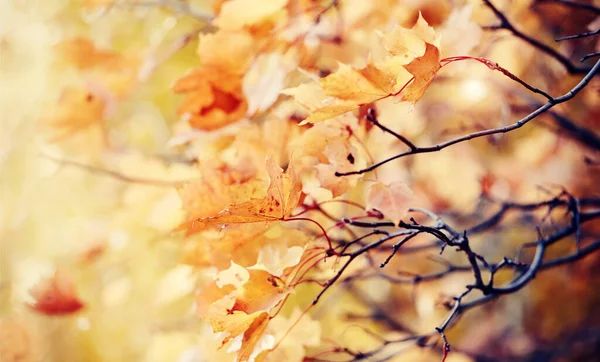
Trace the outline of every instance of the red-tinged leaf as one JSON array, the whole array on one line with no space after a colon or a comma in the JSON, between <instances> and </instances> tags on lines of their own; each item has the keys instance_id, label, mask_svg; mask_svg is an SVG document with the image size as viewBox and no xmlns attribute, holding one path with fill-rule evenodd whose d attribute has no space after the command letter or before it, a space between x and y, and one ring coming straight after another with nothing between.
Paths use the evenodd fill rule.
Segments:
<instances>
[{"instance_id":1,"label":"red-tinged leaf","mask_svg":"<svg viewBox=\"0 0 600 362\"><path fill-rule=\"evenodd\" d=\"M75 288L75 284L68 275L61 271L57 271L52 277L40 281L30 292L35 301L31 306L35 310L40 313L51 316L64 315L75 313L84 307L84 303L78 298Z\"/></svg>"}]
</instances>

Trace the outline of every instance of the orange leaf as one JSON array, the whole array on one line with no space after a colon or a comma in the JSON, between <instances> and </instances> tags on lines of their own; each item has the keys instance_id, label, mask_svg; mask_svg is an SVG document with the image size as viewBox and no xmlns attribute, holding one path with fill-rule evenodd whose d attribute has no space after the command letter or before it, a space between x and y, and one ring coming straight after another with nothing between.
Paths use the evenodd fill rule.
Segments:
<instances>
[{"instance_id":1,"label":"orange leaf","mask_svg":"<svg viewBox=\"0 0 600 362\"><path fill-rule=\"evenodd\" d=\"M71 136L94 125L98 125L103 120L107 103L104 98L95 92L82 87L82 88L69 87L64 90L59 99L57 104L50 107L40 121L41 126L45 131L49 133L51 140L55 141L67 137Z\"/></svg>"},{"instance_id":2,"label":"orange leaf","mask_svg":"<svg viewBox=\"0 0 600 362\"><path fill-rule=\"evenodd\" d=\"M255 44L253 37L248 32L242 31L220 31L210 34L202 34L199 38L198 51L202 64L203 68L217 69L221 72L238 75L243 75L249 66L251 62Z\"/></svg>"},{"instance_id":3,"label":"orange leaf","mask_svg":"<svg viewBox=\"0 0 600 362\"><path fill-rule=\"evenodd\" d=\"M291 292L291 288L287 287L283 280L263 270L247 270L233 263L230 268L221 272L217 276L217 282L210 285L200 292L196 301L197 311L201 317L210 323L215 333L226 332L226 336L221 343L224 344L243 334L241 346L238 351L238 360L245 361L250 359L257 344L263 334L270 317L269 313L275 307Z\"/></svg>"},{"instance_id":4,"label":"orange leaf","mask_svg":"<svg viewBox=\"0 0 600 362\"><path fill-rule=\"evenodd\" d=\"M440 60L440 53L438 48L432 44L426 43L426 50L424 55L415 59L405 67L414 77L414 79L406 89L400 94L401 100L415 102L421 98L433 80L433 79L441 67Z\"/></svg>"},{"instance_id":5,"label":"orange leaf","mask_svg":"<svg viewBox=\"0 0 600 362\"><path fill-rule=\"evenodd\" d=\"M247 329L243 337L241 346L237 356L237 360L241 362L252 360L253 353L255 348L262 337L267 326L269 319L270 319L267 313L262 313L254 319L252 323Z\"/></svg>"},{"instance_id":6,"label":"orange leaf","mask_svg":"<svg viewBox=\"0 0 600 362\"><path fill-rule=\"evenodd\" d=\"M76 38L63 41L55 47L58 57L62 62L73 65L80 70L86 72L87 78L92 79L92 83L96 84L116 97L121 97L127 94L135 84L137 80L140 61L136 55L118 53L110 50L106 50L96 47L91 40L83 38Z\"/></svg>"},{"instance_id":7,"label":"orange leaf","mask_svg":"<svg viewBox=\"0 0 600 362\"><path fill-rule=\"evenodd\" d=\"M55 50L56 50L60 59L65 62L71 63L80 69L89 69L106 63L118 61L119 55L107 50L98 49L91 40L84 38L73 38L75 39L65 40L55 46Z\"/></svg>"},{"instance_id":8,"label":"orange leaf","mask_svg":"<svg viewBox=\"0 0 600 362\"><path fill-rule=\"evenodd\" d=\"M341 63L339 69L321 80L320 87L316 84L302 85L282 92L293 97L312 113L300 124L321 122L378 100L392 96L399 96L401 100L415 102L420 99L432 81L435 75L440 68L440 55L434 30L428 25L421 15L412 29L406 29L398 26L389 32L382 35L381 41L390 56L376 62L370 61L367 66L361 69L355 69Z\"/></svg>"},{"instance_id":9,"label":"orange leaf","mask_svg":"<svg viewBox=\"0 0 600 362\"><path fill-rule=\"evenodd\" d=\"M197 68L178 80L173 87L174 93L185 94L185 98L177 111L178 115L189 117L188 121L193 128L204 130L214 130L238 121L245 116L247 109L247 103L241 94L241 76L233 75L216 71L209 68Z\"/></svg>"},{"instance_id":10,"label":"orange leaf","mask_svg":"<svg viewBox=\"0 0 600 362\"><path fill-rule=\"evenodd\" d=\"M273 275L281 275L275 271L273 258L277 255L269 254L267 258L262 254L271 249L279 250L283 248L304 247L308 241L307 235L300 230L294 229L271 223L266 226L260 223L230 225L225 232L204 232L201 238L195 238L188 242L183 251L183 263L200 267L207 267L214 266L220 269L226 268L233 262L244 267L249 267L259 263L266 264L265 270L270 270Z\"/></svg>"},{"instance_id":11,"label":"orange leaf","mask_svg":"<svg viewBox=\"0 0 600 362\"><path fill-rule=\"evenodd\" d=\"M74 313L83 308L84 304L77 296L75 290L75 286L72 280L64 272L58 271L51 277L40 281L30 292L35 301L31 306L35 310L40 313L47 315L65 315Z\"/></svg>"},{"instance_id":12,"label":"orange leaf","mask_svg":"<svg viewBox=\"0 0 600 362\"><path fill-rule=\"evenodd\" d=\"M263 198L249 198L245 201L230 204L223 209L218 213L212 216L198 218L188 223L188 233L198 231L209 226L242 223L265 222L283 220L298 205L301 195L302 186L291 166L286 173L270 158L266 159L266 169L269 176L269 185Z\"/></svg>"},{"instance_id":13,"label":"orange leaf","mask_svg":"<svg viewBox=\"0 0 600 362\"><path fill-rule=\"evenodd\" d=\"M233 30L241 29L245 27L254 33L263 34L269 31L276 25L278 21L285 17L287 11L285 10L288 0L233 0L225 3L220 7L220 12L218 16L215 20L215 25L222 29Z\"/></svg>"}]
</instances>

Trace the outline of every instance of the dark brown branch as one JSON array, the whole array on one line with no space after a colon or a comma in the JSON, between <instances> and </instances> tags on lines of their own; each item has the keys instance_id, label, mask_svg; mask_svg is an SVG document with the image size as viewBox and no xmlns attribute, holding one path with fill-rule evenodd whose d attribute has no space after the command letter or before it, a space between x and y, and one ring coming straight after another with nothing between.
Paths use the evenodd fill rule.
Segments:
<instances>
[{"instance_id":1,"label":"dark brown branch","mask_svg":"<svg viewBox=\"0 0 600 362\"><path fill-rule=\"evenodd\" d=\"M594 52L596 53L592 53L584 55L580 60L582 62L583 62L588 59L594 57L600 56L600 52Z\"/></svg>"},{"instance_id":2,"label":"dark brown branch","mask_svg":"<svg viewBox=\"0 0 600 362\"><path fill-rule=\"evenodd\" d=\"M456 266L448 262L443 262L447 269L434 273L422 275L406 273L410 277L402 278L387 275L376 269L374 273L366 274L360 272L344 279L345 284L351 283L353 280L380 277L394 283L410 283L415 284L432 280L438 280L457 272L474 272L475 284L466 286L465 291L453 299L449 313L442 323L431 333L412 336L398 340L384 340L380 347L370 351L352 352L353 360L363 360L382 356L387 345L415 340L419 346L427 346L435 335L439 334L444 342L441 351L444 356L448 353L450 346L445 333L458 319L464 312L497 299L501 296L511 294L527 286L536 276L538 272L563 265L572 263L600 250L600 239L568 255L544 261L544 253L547 248L559 241L575 234L579 231L579 225L594 220L600 219L600 199L591 198L579 199L564 191L552 199L535 204L504 203L501 215L511 210L518 210L526 212L546 207L551 211L557 207L567 207L571 214L571 224L545 237L541 236L535 241L522 244L536 246L536 254L529 264L520 263L504 257L498 264L487 263L483 257L476 254L471 248L466 234L460 234L435 214L426 210L412 210L422 212L428 215L437 223L433 226L418 225L415 220L411 219L412 223L401 222L399 227L407 229L395 235L403 235L407 238L419 232L429 233L439 238L446 244L454 247L468 257L469 265ZM350 258L335 277L329 283L326 288L339 278L349 263L361 254L380 246L394 234L370 244L349 255ZM494 273L504 268L512 268L519 274L509 282L500 286L494 285L493 279ZM475 290L479 290L485 294L470 301L464 299ZM485 285L481 274L483 270L490 273L490 281ZM581 211L583 207L596 209L586 212ZM577 204L577 209L573 210L573 204ZM446 231L451 235L446 235L442 230ZM389 355L379 360L386 360Z\"/></svg>"},{"instance_id":3,"label":"dark brown branch","mask_svg":"<svg viewBox=\"0 0 600 362\"><path fill-rule=\"evenodd\" d=\"M498 8L489 0L483 0L485 4L489 7L500 22L500 24L495 26L484 28L491 30L495 30L504 29L510 31L515 36L523 40L556 60L564 66L570 74L582 74L590 72L590 68L576 66L567 58L554 49L538 40L527 35L518 30Z\"/></svg>"},{"instance_id":4,"label":"dark brown branch","mask_svg":"<svg viewBox=\"0 0 600 362\"><path fill-rule=\"evenodd\" d=\"M537 0L539 4L540 3L557 3L562 4L569 7L578 8L590 11L596 14L600 14L600 8L597 7L591 4L579 2L571 0Z\"/></svg>"},{"instance_id":5,"label":"dark brown branch","mask_svg":"<svg viewBox=\"0 0 600 362\"><path fill-rule=\"evenodd\" d=\"M600 136L588 129L584 127L578 125L566 117L558 113L553 111L547 112L551 115L556 125L560 127L560 129L566 132L568 136L586 146L592 149L600 150Z\"/></svg>"},{"instance_id":6,"label":"dark brown branch","mask_svg":"<svg viewBox=\"0 0 600 362\"><path fill-rule=\"evenodd\" d=\"M557 105L565 102L571 99L583 89L592 79L596 75L600 69L600 61L597 61L595 65L581 81L571 90L560 97L555 98L519 120L505 127L500 127L472 133L432 146L426 147L418 147L403 153L398 154L360 170L347 172L336 172L336 176L343 176L367 173L387 163L400 158L416 154L436 152L453 145L474 139L491 135L506 133L522 127L529 122Z\"/></svg>"},{"instance_id":7,"label":"dark brown branch","mask_svg":"<svg viewBox=\"0 0 600 362\"><path fill-rule=\"evenodd\" d=\"M366 245L355 251L351 253L346 254L342 254L341 257L346 257L348 258L335 275L329 280L325 284L325 286L313 300L312 304L315 305L326 291L341 277L348 266L358 257L362 255L388 241L401 236L406 235L412 232L408 230L404 230L393 234L390 234L378 240Z\"/></svg>"},{"instance_id":8,"label":"dark brown branch","mask_svg":"<svg viewBox=\"0 0 600 362\"><path fill-rule=\"evenodd\" d=\"M597 29L597 30L568 36L563 37L555 39L556 42L560 42L560 41L577 39L600 34L600 29Z\"/></svg>"},{"instance_id":9,"label":"dark brown branch","mask_svg":"<svg viewBox=\"0 0 600 362\"><path fill-rule=\"evenodd\" d=\"M378 122L374 109L370 108L367 113L366 120L370 122L379 128L383 131L392 135L402 142L412 150L415 150L417 147L410 141L405 137L397 133Z\"/></svg>"}]
</instances>

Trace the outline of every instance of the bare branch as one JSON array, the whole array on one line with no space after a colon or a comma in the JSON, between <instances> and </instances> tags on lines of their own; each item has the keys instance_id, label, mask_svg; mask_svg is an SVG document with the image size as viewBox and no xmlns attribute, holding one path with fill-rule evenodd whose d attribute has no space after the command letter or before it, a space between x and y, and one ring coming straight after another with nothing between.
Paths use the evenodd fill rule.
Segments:
<instances>
[{"instance_id":1,"label":"bare branch","mask_svg":"<svg viewBox=\"0 0 600 362\"><path fill-rule=\"evenodd\" d=\"M453 145L481 137L497 134L506 133L522 127L529 122L557 105L565 102L571 99L583 89L590 82L600 69L600 61L597 61L595 65L581 81L571 90L560 97L555 98L519 120L505 127L501 127L475 132L432 146L426 147L419 147L383 160L361 170L346 172L336 172L336 176L343 176L361 174L371 171L387 163L400 158L415 154L436 152Z\"/></svg>"},{"instance_id":2,"label":"bare branch","mask_svg":"<svg viewBox=\"0 0 600 362\"><path fill-rule=\"evenodd\" d=\"M596 29L598 30L582 33L578 34L569 36L567 36L555 39L556 42L560 42L560 41L577 39L585 37L592 36L600 34L600 29Z\"/></svg>"},{"instance_id":3,"label":"bare branch","mask_svg":"<svg viewBox=\"0 0 600 362\"><path fill-rule=\"evenodd\" d=\"M561 63L567 70L570 74L582 74L590 72L590 68L576 66L566 57L554 49L538 40L527 35L518 30L498 8L489 0L483 0L485 5L489 7L500 22L500 24L492 27L485 27L489 30L497 30L504 29L510 31L515 36L523 40Z\"/></svg>"},{"instance_id":4,"label":"bare branch","mask_svg":"<svg viewBox=\"0 0 600 362\"><path fill-rule=\"evenodd\" d=\"M590 11L595 14L600 14L600 8L597 7L591 4L569 0L537 0L538 3L558 3L569 7L578 8Z\"/></svg>"}]
</instances>

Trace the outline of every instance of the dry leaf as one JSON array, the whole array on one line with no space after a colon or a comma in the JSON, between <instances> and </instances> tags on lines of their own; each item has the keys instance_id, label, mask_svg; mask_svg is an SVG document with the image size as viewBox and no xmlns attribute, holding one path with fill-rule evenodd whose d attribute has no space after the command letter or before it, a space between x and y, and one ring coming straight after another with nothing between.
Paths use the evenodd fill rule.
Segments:
<instances>
[{"instance_id":1,"label":"dry leaf","mask_svg":"<svg viewBox=\"0 0 600 362\"><path fill-rule=\"evenodd\" d=\"M390 56L378 61L369 61L368 65L360 70L341 63L337 71L320 80L320 88L315 84L303 85L282 91L283 93L294 97L299 103L307 108L312 113L300 124L321 122L373 102L392 96L398 96L400 100L414 102L418 101L431 83L436 73L441 67L440 62L439 41L436 37L433 29L421 16L411 30L397 26L390 31L381 35L381 41Z\"/></svg>"},{"instance_id":2,"label":"dry leaf","mask_svg":"<svg viewBox=\"0 0 600 362\"><path fill-rule=\"evenodd\" d=\"M299 203L301 196L301 190L302 186L297 177L292 167L288 168L286 174L271 158L267 158L266 163L266 169L269 176L269 185L266 191L266 196L259 198L252 198L250 194L246 200L242 202L235 202L228 205L218 213L211 216L198 218L187 223L188 233L198 231L210 226L242 223L265 222L280 220L284 220Z\"/></svg>"},{"instance_id":3,"label":"dry leaf","mask_svg":"<svg viewBox=\"0 0 600 362\"><path fill-rule=\"evenodd\" d=\"M285 81L289 72L296 67L297 60L294 52L289 52L285 54L275 52L258 56L244 77L243 82L243 88L244 94L248 102L248 113L249 115L266 110L276 101L285 85Z\"/></svg>"},{"instance_id":4,"label":"dry leaf","mask_svg":"<svg viewBox=\"0 0 600 362\"><path fill-rule=\"evenodd\" d=\"M107 103L104 97L90 89L82 87L78 88L71 87L64 90L57 104L50 107L41 119L40 124L44 131L48 133L51 140L56 141L73 135L92 126L97 125L104 119Z\"/></svg>"},{"instance_id":5,"label":"dry leaf","mask_svg":"<svg viewBox=\"0 0 600 362\"><path fill-rule=\"evenodd\" d=\"M286 0L233 0L225 3L220 7L220 11L218 17L214 20L215 25L222 29L231 30L237 30L245 27L255 33L262 34L271 30L283 16L284 18L286 14L285 7L288 1Z\"/></svg>"},{"instance_id":6,"label":"dry leaf","mask_svg":"<svg viewBox=\"0 0 600 362\"><path fill-rule=\"evenodd\" d=\"M186 117L192 127L203 130L214 130L238 121L244 117L247 111L247 103L241 93L241 80L239 76L223 73L207 68L197 68L178 80L173 87L173 91L178 94L185 94L185 98L177 111L178 115Z\"/></svg>"},{"instance_id":7,"label":"dry leaf","mask_svg":"<svg viewBox=\"0 0 600 362\"><path fill-rule=\"evenodd\" d=\"M440 30L441 34L441 49L444 56L468 55L480 43L483 32L481 26L472 20L472 5L467 5L463 7L454 9Z\"/></svg>"}]
</instances>

